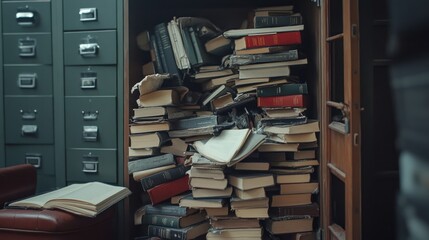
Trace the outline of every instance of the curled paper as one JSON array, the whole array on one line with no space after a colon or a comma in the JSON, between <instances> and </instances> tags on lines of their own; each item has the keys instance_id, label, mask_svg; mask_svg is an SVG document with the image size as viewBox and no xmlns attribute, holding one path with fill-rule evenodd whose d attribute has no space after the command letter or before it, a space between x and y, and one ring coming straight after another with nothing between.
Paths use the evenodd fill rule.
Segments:
<instances>
[{"instance_id":1,"label":"curled paper","mask_svg":"<svg viewBox=\"0 0 429 240\"><path fill-rule=\"evenodd\" d=\"M131 94L138 89L140 93L140 95L146 94L157 90L160 88L164 81L164 79L170 78L169 74L151 74L153 75L148 75L144 77L141 81L135 84L131 89Z\"/></svg>"}]
</instances>

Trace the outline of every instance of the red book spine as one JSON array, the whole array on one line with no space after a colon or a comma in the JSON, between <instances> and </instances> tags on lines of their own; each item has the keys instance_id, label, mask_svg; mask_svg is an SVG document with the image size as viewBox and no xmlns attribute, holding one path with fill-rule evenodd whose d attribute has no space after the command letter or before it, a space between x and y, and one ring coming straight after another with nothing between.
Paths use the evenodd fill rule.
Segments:
<instances>
[{"instance_id":1,"label":"red book spine","mask_svg":"<svg viewBox=\"0 0 429 240\"><path fill-rule=\"evenodd\" d=\"M158 185L148 190L147 191L148 194L152 203L152 205L162 202L172 197L187 191L190 190L189 181L189 177L190 176L186 175L185 176L175 180Z\"/></svg>"},{"instance_id":2,"label":"red book spine","mask_svg":"<svg viewBox=\"0 0 429 240\"><path fill-rule=\"evenodd\" d=\"M288 45L301 44L301 32L299 31L295 31L293 32L283 32L274 34L264 35L259 35L247 36L245 37L246 47L247 48L267 47L274 46Z\"/></svg>"},{"instance_id":3,"label":"red book spine","mask_svg":"<svg viewBox=\"0 0 429 240\"><path fill-rule=\"evenodd\" d=\"M257 101L258 107L306 107L307 104L306 95L299 95L280 96L264 97L258 97Z\"/></svg>"}]
</instances>

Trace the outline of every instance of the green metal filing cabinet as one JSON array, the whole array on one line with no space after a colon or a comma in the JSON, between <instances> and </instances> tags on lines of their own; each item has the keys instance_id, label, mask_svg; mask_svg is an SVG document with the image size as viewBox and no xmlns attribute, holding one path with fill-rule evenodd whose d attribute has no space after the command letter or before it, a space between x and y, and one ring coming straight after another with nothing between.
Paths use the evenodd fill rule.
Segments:
<instances>
[{"instance_id":1,"label":"green metal filing cabinet","mask_svg":"<svg viewBox=\"0 0 429 240\"><path fill-rule=\"evenodd\" d=\"M123 0L2 0L0 6L1 17L0 22L0 81L0 167L26 163L32 164L38 168L38 192L46 191L72 183L94 181L123 185L124 126L123 111L124 107L123 88Z\"/></svg>"}]
</instances>

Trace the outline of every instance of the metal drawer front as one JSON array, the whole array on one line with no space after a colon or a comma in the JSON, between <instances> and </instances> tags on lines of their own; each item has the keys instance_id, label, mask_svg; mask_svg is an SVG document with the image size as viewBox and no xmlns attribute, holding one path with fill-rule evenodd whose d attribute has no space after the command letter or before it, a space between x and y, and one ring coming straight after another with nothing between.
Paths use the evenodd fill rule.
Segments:
<instances>
[{"instance_id":1,"label":"metal drawer front","mask_svg":"<svg viewBox=\"0 0 429 240\"><path fill-rule=\"evenodd\" d=\"M116 131L117 127L116 120L117 116L116 111L116 104L115 97L66 97L65 103L66 107L65 111L66 113L66 146L69 148L116 148Z\"/></svg>"},{"instance_id":2,"label":"metal drawer front","mask_svg":"<svg viewBox=\"0 0 429 240\"><path fill-rule=\"evenodd\" d=\"M67 182L84 182L97 181L111 183L116 183L117 179L117 166L116 162L117 156L117 150L94 150L92 149L88 150L84 150L68 149L66 158L67 164Z\"/></svg>"},{"instance_id":3,"label":"metal drawer front","mask_svg":"<svg viewBox=\"0 0 429 240\"><path fill-rule=\"evenodd\" d=\"M52 79L52 66L28 66L24 67L20 66L4 66L4 82L5 90L4 88L5 95L52 95L53 84Z\"/></svg>"},{"instance_id":4,"label":"metal drawer front","mask_svg":"<svg viewBox=\"0 0 429 240\"><path fill-rule=\"evenodd\" d=\"M77 30L112 29L116 28L116 0L64 0L64 31Z\"/></svg>"},{"instance_id":5,"label":"metal drawer front","mask_svg":"<svg viewBox=\"0 0 429 240\"><path fill-rule=\"evenodd\" d=\"M51 10L50 1L22 1L18 2L3 2L2 16L3 24L3 33L38 32L51 32Z\"/></svg>"},{"instance_id":6,"label":"metal drawer front","mask_svg":"<svg viewBox=\"0 0 429 240\"><path fill-rule=\"evenodd\" d=\"M21 34L17 35L3 35L3 46L4 64L52 64L52 49L51 34Z\"/></svg>"},{"instance_id":7,"label":"metal drawer front","mask_svg":"<svg viewBox=\"0 0 429 240\"><path fill-rule=\"evenodd\" d=\"M51 145L7 145L6 148L6 165L9 166L28 163L36 167L38 174L42 174L51 175L55 174L54 147Z\"/></svg>"},{"instance_id":8,"label":"metal drawer front","mask_svg":"<svg viewBox=\"0 0 429 240\"><path fill-rule=\"evenodd\" d=\"M116 30L108 30L109 31L74 32L64 33L64 47L65 65L101 65L116 64L116 51L117 47L116 38Z\"/></svg>"},{"instance_id":9,"label":"metal drawer front","mask_svg":"<svg viewBox=\"0 0 429 240\"><path fill-rule=\"evenodd\" d=\"M53 144L53 112L52 97L5 97L5 139L6 143L17 144Z\"/></svg>"},{"instance_id":10,"label":"metal drawer front","mask_svg":"<svg viewBox=\"0 0 429 240\"><path fill-rule=\"evenodd\" d=\"M117 76L116 67L112 66L93 66L89 67L85 66L80 67L65 67L65 96L115 96L116 92Z\"/></svg>"}]
</instances>

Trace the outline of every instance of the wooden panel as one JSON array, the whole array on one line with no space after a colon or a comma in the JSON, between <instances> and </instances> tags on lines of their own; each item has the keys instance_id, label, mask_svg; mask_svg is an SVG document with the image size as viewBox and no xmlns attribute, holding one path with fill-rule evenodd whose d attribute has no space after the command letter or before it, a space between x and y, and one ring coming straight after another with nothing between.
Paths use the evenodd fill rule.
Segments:
<instances>
[{"instance_id":1,"label":"wooden panel","mask_svg":"<svg viewBox=\"0 0 429 240\"><path fill-rule=\"evenodd\" d=\"M347 148L345 139L343 134L336 132L337 131L328 130L330 135L329 150L330 155L329 156L328 161L341 171L344 172L346 171L346 157L347 159L346 150Z\"/></svg>"}]
</instances>

